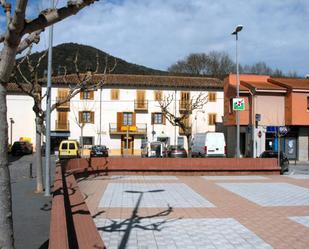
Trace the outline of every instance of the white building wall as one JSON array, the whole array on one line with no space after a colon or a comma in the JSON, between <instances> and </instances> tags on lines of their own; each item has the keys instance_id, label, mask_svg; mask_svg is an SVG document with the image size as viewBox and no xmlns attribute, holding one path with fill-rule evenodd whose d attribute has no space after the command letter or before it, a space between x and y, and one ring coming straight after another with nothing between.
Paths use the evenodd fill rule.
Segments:
<instances>
[{"instance_id":1,"label":"white building wall","mask_svg":"<svg viewBox=\"0 0 309 249\"><path fill-rule=\"evenodd\" d=\"M111 100L111 89L102 89L102 126L101 137L102 143L119 155L121 147L121 135L110 135L109 130L110 123L117 124L117 112L135 112L134 107L134 101L136 98L136 89L126 89L122 88L119 93L119 100ZM70 105L69 119L70 125L70 138L79 140L81 134L81 130L77 123L79 111L91 111L95 112L95 120L94 124L86 124L83 130L83 136L89 136L94 137L94 143L98 145L100 130L100 89L94 93L94 100L81 100L79 93L71 100ZM166 119L166 125L158 125L160 124L151 125L151 112L161 112L158 102L155 101L154 94L155 89L145 89L145 99L148 100L148 112L144 113L136 112L136 123L147 123L147 135L148 141L156 140L158 136L164 136L169 137L171 144L177 143L177 137L179 137L179 128L176 126L176 138L175 135L175 128ZM192 126L192 134L198 132L215 131L215 125L208 126L208 113L217 113L217 122L222 122L223 112L223 91L217 91L217 98L216 102L210 102L206 103L202 110L194 110L191 116ZM173 113L176 103L177 115L180 115L178 110L181 91L177 91L177 99L169 106ZM141 136L135 136L134 141L134 149L139 152L141 145ZM57 111L52 112L51 121L51 129L55 131L55 121L57 118ZM161 89L157 89L163 91L163 96L174 95L175 91ZM52 88L52 103L54 103L57 96L57 88ZM191 97L195 98L201 91L191 91ZM184 138L186 148L187 146L186 139ZM154 129L155 135L151 135ZM45 89L42 90L44 95ZM208 93L205 90L205 95Z\"/></svg>"},{"instance_id":2,"label":"white building wall","mask_svg":"<svg viewBox=\"0 0 309 249\"><path fill-rule=\"evenodd\" d=\"M20 140L21 137L26 137L31 138L31 141L34 145L35 141L35 115L32 109L33 105L33 101L31 97L23 95L12 95L8 94L7 97L7 120L9 127L8 133L9 135L9 143L11 143L10 138L11 131L10 118L13 118L14 122L12 126L12 138L13 142Z\"/></svg>"}]
</instances>

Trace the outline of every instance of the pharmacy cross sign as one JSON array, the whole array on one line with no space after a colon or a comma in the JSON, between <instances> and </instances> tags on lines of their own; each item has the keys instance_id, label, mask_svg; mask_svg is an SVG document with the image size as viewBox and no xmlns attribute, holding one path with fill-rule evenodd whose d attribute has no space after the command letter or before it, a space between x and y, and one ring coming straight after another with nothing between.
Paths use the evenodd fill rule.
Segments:
<instances>
[{"instance_id":1,"label":"pharmacy cross sign","mask_svg":"<svg viewBox=\"0 0 309 249\"><path fill-rule=\"evenodd\" d=\"M243 98L233 98L233 110L240 111L245 110L245 103Z\"/></svg>"}]
</instances>

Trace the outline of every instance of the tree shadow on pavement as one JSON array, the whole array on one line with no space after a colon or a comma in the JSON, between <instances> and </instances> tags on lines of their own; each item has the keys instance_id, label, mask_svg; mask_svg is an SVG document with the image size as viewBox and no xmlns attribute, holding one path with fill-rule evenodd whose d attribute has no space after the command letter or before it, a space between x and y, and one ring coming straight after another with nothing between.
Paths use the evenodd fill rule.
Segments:
<instances>
[{"instance_id":1,"label":"tree shadow on pavement","mask_svg":"<svg viewBox=\"0 0 309 249\"><path fill-rule=\"evenodd\" d=\"M156 193L166 191L158 189L160 190L140 191L124 191L127 193L135 193L140 195L132 213L131 217L122 221L110 220L111 224L107 226L97 227L98 231L111 232L125 232L118 247L120 249L126 248L132 229L135 228L145 230L160 231L164 228L163 225L169 222L176 220L181 219L181 217L176 219L168 219L151 223L146 225L142 225L142 221L146 219L156 218L161 217L167 216L173 212L173 208L168 205L167 209L152 215L142 216L138 215L139 207L144 194L147 193Z\"/></svg>"}]
</instances>

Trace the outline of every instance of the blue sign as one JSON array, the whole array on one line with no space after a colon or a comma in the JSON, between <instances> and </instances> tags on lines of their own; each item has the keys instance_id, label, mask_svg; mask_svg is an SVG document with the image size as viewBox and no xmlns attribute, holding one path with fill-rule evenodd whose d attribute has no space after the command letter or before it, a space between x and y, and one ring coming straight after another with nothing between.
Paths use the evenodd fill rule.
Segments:
<instances>
[{"instance_id":1,"label":"blue sign","mask_svg":"<svg viewBox=\"0 0 309 249\"><path fill-rule=\"evenodd\" d=\"M274 133L276 134L281 133L279 134L284 135L288 132L288 128L285 126L267 126L266 130L267 128L267 131L265 132L270 133Z\"/></svg>"}]
</instances>

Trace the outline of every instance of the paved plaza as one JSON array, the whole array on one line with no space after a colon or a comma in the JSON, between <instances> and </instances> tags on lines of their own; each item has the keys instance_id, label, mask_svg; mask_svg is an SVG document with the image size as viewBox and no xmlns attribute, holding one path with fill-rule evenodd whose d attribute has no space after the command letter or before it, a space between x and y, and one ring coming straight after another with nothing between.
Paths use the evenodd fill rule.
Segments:
<instances>
[{"instance_id":1,"label":"paved plaza","mask_svg":"<svg viewBox=\"0 0 309 249\"><path fill-rule=\"evenodd\" d=\"M93 176L83 179L79 179L79 185L100 234L108 249L121 248L165 248L169 249L186 248L238 249L253 248L295 248L304 249L309 248L309 179L306 175L274 176L265 175L261 176L156 176Z\"/></svg>"}]
</instances>

